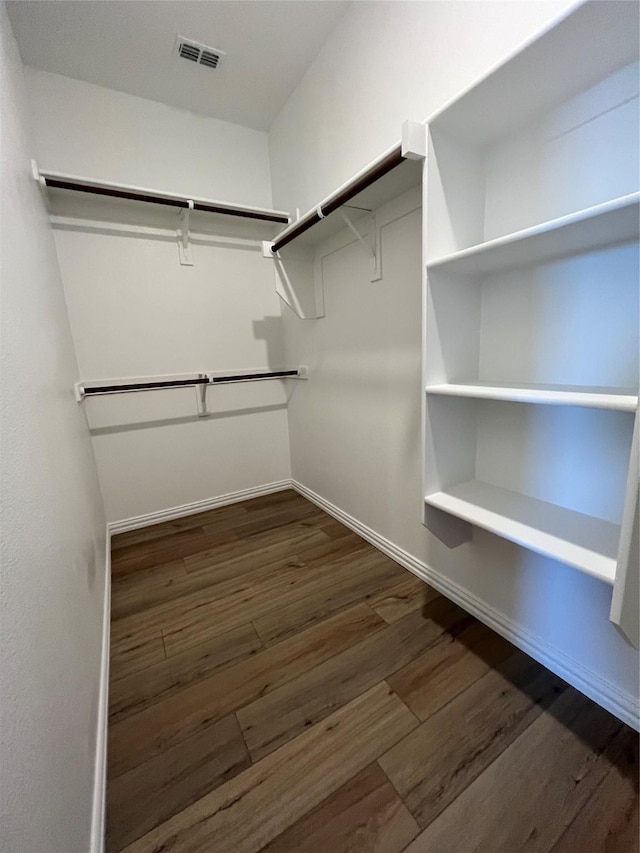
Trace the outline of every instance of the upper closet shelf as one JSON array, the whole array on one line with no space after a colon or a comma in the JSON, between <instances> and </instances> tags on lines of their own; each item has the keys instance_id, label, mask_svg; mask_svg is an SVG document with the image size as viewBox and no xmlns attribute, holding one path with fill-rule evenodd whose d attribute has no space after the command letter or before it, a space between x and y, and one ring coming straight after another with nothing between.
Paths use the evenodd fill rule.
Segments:
<instances>
[{"instance_id":1,"label":"upper closet shelf","mask_svg":"<svg viewBox=\"0 0 640 853\"><path fill-rule=\"evenodd\" d=\"M546 34L537 33L528 44L519 46L515 55L502 62L465 93L446 104L428 120L432 129L439 130L477 146L488 145L520 129L579 93L589 88L638 58L638 12L636 3L616 3L615 14L608 2L589 2L567 10L564 20L552 23ZM598 45L594 48L585 53L585 45Z\"/></svg>"},{"instance_id":2,"label":"upper closet shelf","mask_svg":"<svg viewBox=\"0 0 640 853\"><path fill-rule=\"evenodd\" d=\"M639 209L640 193L636 192L617 199L495 239L428 261L427 270L445 269L449 272L466 275L493 273L533 263L541 263L637 239L640 222Z\"/></svg>"},{"instance_id":3,"label":"upper closet shelf","mask_svg":"<svg viewBox=\"0 0 640 853\"><path fill-rule=\"evenodd\" d=\"M474 382L437 384L426 386L427 394L436 395L498 400L525 403L549 405L560 405L630 412L635 412L638 406L638 396L634 389L578 386L510 384L473 381Z\"/></svg>"},{"instance_id":4,"label":"upper closet shelf","mask_svg":"<svg viewBox=\"0 0 640 853\"><path fill-rule=\"evenodd\" d=\"M425 125L413 122L404 122L402 130L402 140L358 173L314 207L283 230L269 246L270 253L275 254L294 240L313 245L325 240L328 236L345 227L345 220L331 215L343 207L356 219L371 212L384 203L421 184L422 174L422 163L426 150L426 132Z\"/></svg>"},{"instance_id":5,"label":"upper closet shelf","mask_svg":"<svg viewBox=\"0 0 640 853\"><path fill-rule=\"evenodd\" d=\"M130 185L120 184L45 170L40 171L34 161L33 166L34 176L45 190L61 190L140 202L181 209L187 211L191 210L280 224L287 224L290 218L288 213L283 211L240 205L188 195L180 195L163 191Z\"/></svg>"}]
</instances>

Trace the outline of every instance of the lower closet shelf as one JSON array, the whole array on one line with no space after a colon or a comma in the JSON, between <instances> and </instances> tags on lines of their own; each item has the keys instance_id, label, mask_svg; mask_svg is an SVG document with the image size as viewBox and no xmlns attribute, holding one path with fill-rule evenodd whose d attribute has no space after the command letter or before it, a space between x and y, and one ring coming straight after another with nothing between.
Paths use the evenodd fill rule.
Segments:
<instances>
[{"instance_id":1,"label":"lower closet shelf","mask_svg":"<svg viewBox=\"0 0 640 853\"><path fill-rule=\"evenodd\" d=\"M614 583L620 530L618 525L596 517L574 511L509 490L483 482L474 480L425 496L425 503L444 511L543 555L556 559L610 584Z\"/></svg>"},{"instance_id":2,"label":"lower closet shelf","mask_svg":"<svg viewBox=\"0 0 640 853\"><path fill-rule=\"evenodd\" d=\"M433 395L499 400L515 402L571 406L634 412L638 406L638 396L632 388L607 388L601 387L494 383L475 381L464 383L452 383L427 385L426 393Z\"/></svg>"}]
</instances>

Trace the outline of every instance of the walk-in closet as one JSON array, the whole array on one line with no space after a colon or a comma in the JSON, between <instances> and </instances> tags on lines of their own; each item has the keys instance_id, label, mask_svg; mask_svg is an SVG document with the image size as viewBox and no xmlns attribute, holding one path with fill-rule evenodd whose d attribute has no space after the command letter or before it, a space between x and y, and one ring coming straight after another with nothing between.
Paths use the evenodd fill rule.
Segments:
<instances>
[{"instance_id":1,"label":"walk-in closet","mask_svg":"<svg viewBox=\"0 0 640 853\"><path fill-rule=\"evenodd\" d=\"M637 851L640 702L639 464L640 324L640 6L636 0L72 0L8 0L0 5L1 191L1 305L0 853L356 853L518 853L633 853Z\"/></svg>"}]
</instances>

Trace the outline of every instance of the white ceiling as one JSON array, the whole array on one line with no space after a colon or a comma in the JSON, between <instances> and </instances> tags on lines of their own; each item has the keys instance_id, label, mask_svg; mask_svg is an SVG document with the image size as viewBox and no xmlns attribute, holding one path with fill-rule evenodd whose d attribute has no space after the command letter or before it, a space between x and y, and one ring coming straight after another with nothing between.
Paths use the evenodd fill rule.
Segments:
<instances>
[{"instance_id":1,"label":"white ceiling","mask_svg":"<svg viewBox=\"0 0 640 853\"><path fill-rule=\"evenodd\" d=\"M267 130L350 3L334 0L184 0L17 0L6 4L24 64L257 129ZM174 56L177 33L226 52L219 69L213 70Z\"/></svg>"}]
</instances>

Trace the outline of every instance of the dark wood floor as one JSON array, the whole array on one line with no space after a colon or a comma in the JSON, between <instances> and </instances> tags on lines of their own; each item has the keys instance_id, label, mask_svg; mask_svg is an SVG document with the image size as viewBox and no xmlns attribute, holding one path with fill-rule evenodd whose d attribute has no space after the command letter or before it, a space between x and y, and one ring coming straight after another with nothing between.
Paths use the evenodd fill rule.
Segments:
<instances>
[{"instance_id":1,"label":"dark wood floor","mask_svg":"<svg viewBox=\"0 0 640 853\"><path fill-rule=\"evenodd\" d=\"M243 853L301 851L308 853L400 853L513 853L517 851L564 853L627 853L638 850L638 737L634 732L298 495L288 491L117 536L113 541L113 570L107 850Z\"/></svg>"}]
</instances>

